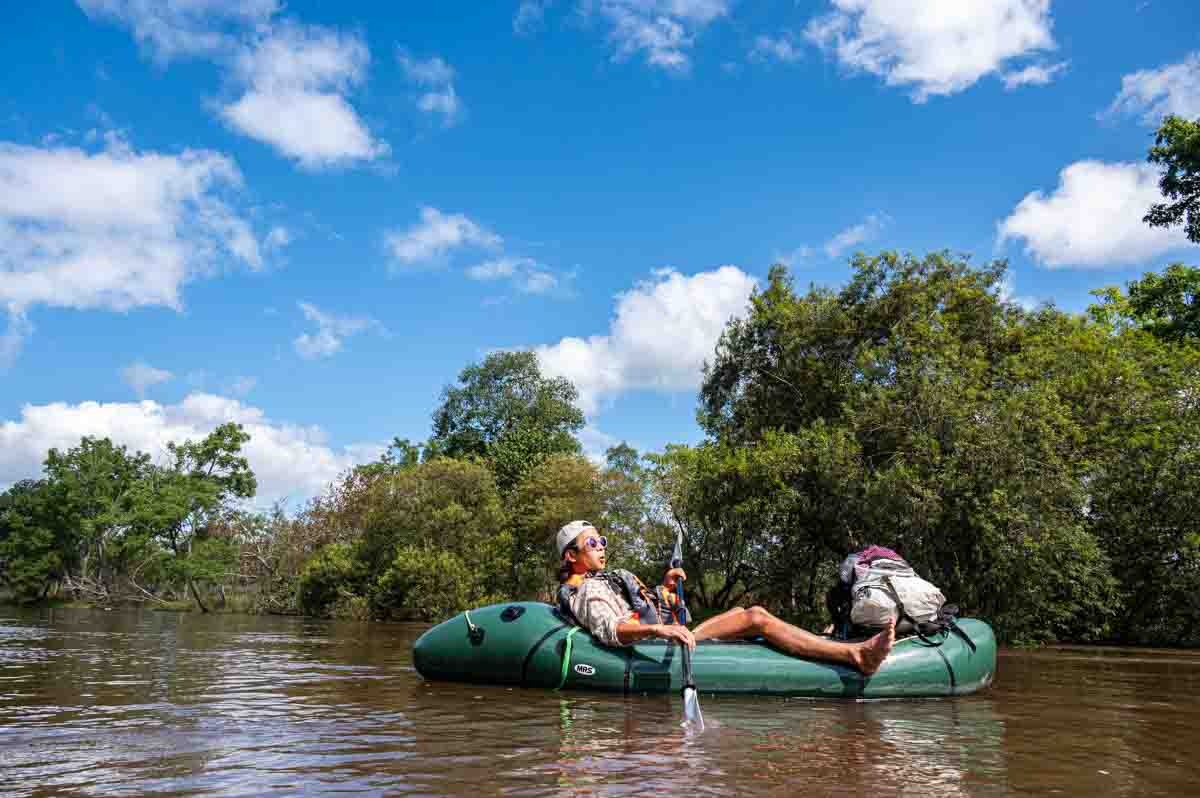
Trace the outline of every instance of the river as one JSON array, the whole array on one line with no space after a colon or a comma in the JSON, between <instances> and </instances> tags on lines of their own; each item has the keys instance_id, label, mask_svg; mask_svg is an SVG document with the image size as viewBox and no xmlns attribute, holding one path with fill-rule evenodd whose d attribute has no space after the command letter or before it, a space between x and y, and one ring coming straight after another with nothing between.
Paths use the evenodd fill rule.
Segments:
<instances>
[{"instance_id":1,"label":"river","mask_svg":"<svg viewBox=\"0 0 1200 798\"><path fill-rule=\"evenodd\" d=\"M1200 652L1074 647L1001 651L995 685L978 695L959 699L869 702L702 696L708 729L700 735L682 729L680 697L628 697L427 683L411 667L411 645L424 627L271 617L87 610L0 610L0 796L373 795L787 795L1180 795L1200 793L1195 757L1200 736Z\"/></svg>"}]
</instances>

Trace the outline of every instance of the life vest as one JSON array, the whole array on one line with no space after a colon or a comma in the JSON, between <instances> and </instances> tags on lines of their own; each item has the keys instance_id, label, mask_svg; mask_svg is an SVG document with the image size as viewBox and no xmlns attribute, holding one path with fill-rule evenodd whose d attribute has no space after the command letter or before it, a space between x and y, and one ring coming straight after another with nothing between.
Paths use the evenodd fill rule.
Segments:
<instances>
[{"instance_id":1,"label":"life vest","mask_svg":"<svg viewBox=\"0 0 1200 798\"><path fill-rule=\"evenodd\" d=\"M571 607L571 602L585 579L602 579L627 600L634 614L628 621L644 624L685 624L690 620L686 608L679 602L677 594L660 585L654 590L649 589L634 574L622 569L589 572L585 575L572 577L561 584L558 593L559 608L565 616L581 626Z\"/></svg>"}]
</instances>

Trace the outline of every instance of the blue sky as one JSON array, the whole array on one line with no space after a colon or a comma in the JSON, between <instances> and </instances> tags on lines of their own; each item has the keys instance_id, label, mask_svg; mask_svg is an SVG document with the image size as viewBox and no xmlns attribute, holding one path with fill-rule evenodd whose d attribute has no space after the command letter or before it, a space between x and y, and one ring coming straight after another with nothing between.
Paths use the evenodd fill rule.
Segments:
<instances>
[{"instance_id":1,"label":"blue sky","mask_svg":"<svg viewBox=\"0 0 1200 798\"><path fill-rule=\"evenodd\" d=\"M593 454L622 439L646 450L699 439L693 413L702 360L774 261L788 262L799 284L842 285L853 251L952 249L981 261L1008 257L1012 301L1084 309L1090 291L1198 254L1177 231L1149 230L1139 219L1158 191L1144 156L1164 112L1200 117L1200 7L1194 1L908 0L574 0L417 4L196 0L54 0L7 9L0 116L0 485L37 473L46 449L99 433L160 456L166 440L199 435L226 418L246 423L264 500L304 498L395 436L424 439L440 391L465 365L498 348L535 348L546 370L575 380L589 416L584 442Z\"/></svg>"}]
</instances>

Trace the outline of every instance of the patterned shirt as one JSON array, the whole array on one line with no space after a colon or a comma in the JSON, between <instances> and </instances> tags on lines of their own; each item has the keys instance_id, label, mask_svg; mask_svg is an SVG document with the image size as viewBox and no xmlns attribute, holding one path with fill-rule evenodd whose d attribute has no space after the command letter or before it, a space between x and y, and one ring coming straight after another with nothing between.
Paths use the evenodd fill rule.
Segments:
<instances>
[{"instance_id":1,"label":"patterned shirt","mask_svg":"<svg viewBox=\"0 0 1200 798\"><path fill-rule=\"evenodd\" d=\"M614 588L610 582L605 579L589 578L584 581L570 601L571 608L581 625L603 644L610 646L623 646L617 635L617 626L622 623L633 622L637 620L629 603L619 590Z\"/></svg>"}]
</instances>

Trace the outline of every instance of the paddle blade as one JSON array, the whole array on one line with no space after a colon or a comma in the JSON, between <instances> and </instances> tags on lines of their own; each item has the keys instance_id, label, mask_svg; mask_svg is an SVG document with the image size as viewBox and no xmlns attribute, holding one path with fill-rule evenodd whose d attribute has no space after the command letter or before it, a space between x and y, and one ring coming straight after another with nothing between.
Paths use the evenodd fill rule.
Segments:
<instances>
[{"instance_id":1,"label":"paddle blade","mask_svg":"<svg viewBox=\"0 0 1200 798\"><path fill-rule=\"evenodd\" d=\"M699 700L698 694L695 688L688 687L683 690L684 712L684 726L699 732L704 731L705 726Z\"/></svg>"}]
</instances>

